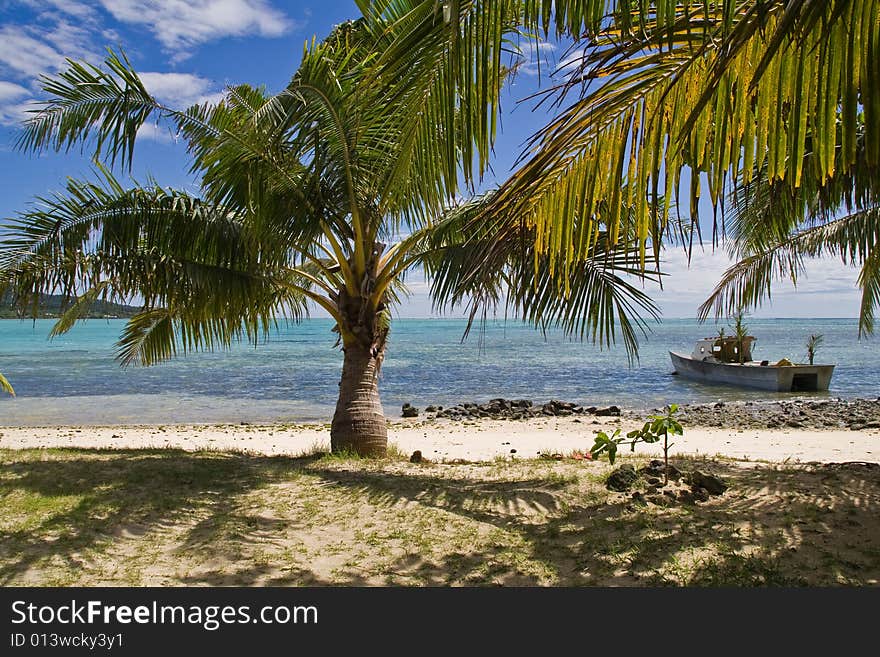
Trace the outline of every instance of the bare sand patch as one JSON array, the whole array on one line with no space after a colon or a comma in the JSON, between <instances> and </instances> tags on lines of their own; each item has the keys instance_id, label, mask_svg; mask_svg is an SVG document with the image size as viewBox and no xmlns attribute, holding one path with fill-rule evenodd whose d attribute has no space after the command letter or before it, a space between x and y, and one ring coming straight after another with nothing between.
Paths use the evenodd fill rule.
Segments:
<instances>
[{"instance_id":1,"label":"bare sand patch","mask_svg":"<svg viewBox=\"0 0 880 657\"><path fill-rule=\"evenodd\" d=\"M296 455L330 447L329 426L320 424L231 425L165 425L81 427L0 427L0 448L72 447L134 449L159 447L189 450L232 450L271 455ZM407 454L419 449L429 460L491 460L497 458L532 458L545 451L568 453L591 448L595 430L610 432L619 426L626 432L640 424L623 418L535 418L527 421L483 420L478 422L428 421L394 421L389 423L389 441ZM675 438L673 452L684 455L723 455L739 459L798 462L880 461L880 430L816 429L731 429L686 426L684 436ZM639 453L654 455L661 453L659 445L639 446Z\"/></svg>"}]
</instances>

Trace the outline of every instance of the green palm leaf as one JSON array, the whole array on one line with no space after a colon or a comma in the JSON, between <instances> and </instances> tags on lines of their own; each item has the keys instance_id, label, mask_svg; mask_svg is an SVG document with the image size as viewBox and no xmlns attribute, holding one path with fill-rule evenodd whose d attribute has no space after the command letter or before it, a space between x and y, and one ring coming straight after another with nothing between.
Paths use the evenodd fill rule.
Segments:
<instances>
[{"instance_id":1,"label":"green palm leaf","mask_svg":"<svg viewBox=\"0 0 880 657\"><path fill-rule=\"evenodd\" d=\"M487 212L517 216L536 231L536 248L555 262L583 257L567 247L565 221L558 208L609 227L612 234L620 229L621 207L633 207L638 237L662 236L669 226L657 198L677 198L680 187L690 177L691 220L697 225L699 199L707 193L715 207L741 179L748 183L753 170L764 171L770 181L784 180L794 188L818 188L831 177L850 174L858 165L860 139L872 188L877 188L880 159L880 104L876 90L880 88L880 24L875 0L834 0L830 2L729 0L716 2L613 2L608 18L598 23L591 19L596 2L555 3L563 24L583 25L586 34L583 64L563 87L561 114L536 134L522 166L502 189ZM532 6L525 11L535 21L542 11Z\"/></svg>"},{"instance_id":2,"label":"green palm leaf","mask_svg":"<svg viewBox=\"0 0 880 657\"><path fill-rule=\"evenodd\" d=\"M615 342L619 333L631 359L636 356L639 331L644 334L647 325L642 316L658 318L658 310L648 295L635 285L640 280L658 280L660 272L644 270L640 264L641 243L622 233L615 244L604 230L587 236L581 233L581 226L572 226L572 234L591 242L586 255L567 268L555 267L551 259L536 254L529 248L536 236L526 225L498 220L491 223L481 221L483 206L493 201L489 195L459 207L432 231L425 261L433 279L432 294L439 309L462 305L468 308L470 326L478 318L501 309L543 330L553 326L582 339L589 336L601 345L609 346Z\"/></svg>"},{"instance_id":3,"label":"green palm leaf","mask_svg":"<svg viewBox=\"0 0 880 657\"><path fill-rule=\"evenodd\" d=\"M11 395L16 396L13 388L7 379L0 373L0 389L10 394Z\"/></svg>"},{"instance_id":4,"label":"green palm leaf","mask_svg":"<svg viewBox=\"0 0 880 657\"><path fill-rule=\"evenodd\" d=\"M805 259L831 255L837 256L846 264L854 265L861 263L859 283L863 290L860 324L860 333L870 333L873 329L873 309L878 301L877 288L878 264L876 246L880 241L880 208L873 208L851 214L832 221L798 231L775 241L762 242L759 248L745 252L739 261L727 270L709 298L700 306L699 315L702 320L714 311L717 316L734 313L743 308L757 306L771 297L771 283L776 280L791 280L795 285L804 271Z\"/></svg>"}]
</instances>

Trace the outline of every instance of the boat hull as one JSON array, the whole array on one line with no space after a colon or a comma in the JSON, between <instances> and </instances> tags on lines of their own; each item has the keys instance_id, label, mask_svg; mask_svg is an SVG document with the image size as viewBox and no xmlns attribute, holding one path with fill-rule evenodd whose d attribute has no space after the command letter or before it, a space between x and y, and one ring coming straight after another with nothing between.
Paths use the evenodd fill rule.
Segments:
<instances>
[{"instance_id":1,"label":"boat hull","mask_svg":"<svg viewBox=\"0 0 880 657\"><path fill-rule=\"evenodd\" d=\"M778 392L819 391L828 390L833 373L834 365L761 366L757 364L731 364L697 360L683 354L669 352L676 372L685 378L715 384L721 384L761 389Z\"/></svg>"}]
</instances>

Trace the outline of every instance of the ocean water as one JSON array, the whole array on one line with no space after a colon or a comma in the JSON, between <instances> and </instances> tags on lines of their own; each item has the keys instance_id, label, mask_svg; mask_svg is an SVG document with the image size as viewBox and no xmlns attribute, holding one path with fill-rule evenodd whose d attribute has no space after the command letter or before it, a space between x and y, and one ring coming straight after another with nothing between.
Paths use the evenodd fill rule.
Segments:
<instances>
[{"instance_id":1,"label":"ocean water","mask_svg":"<svg viewBox=\"0 0 880 657\"><path fill-rule=\"evenodd\" d=\"M53 320L24 321L0 319L0 369L17 389L17 398L0 395L0 425L25 425L300 421L329 421L333 413L342 361L329 320L318 319L282 326L258 347L241 344L228 351L195 353L149 368L120 368L113 350L125 320L90 320L77 325L70 333L50 341L46 339ZM623 346L603 350L591 343L568 339L560 332L541 333L512 320L492 322L462 343L465 322L457 319L395 319L379 386L388 417L398 417L404 401L422 408L429 404L451 405L467 401L483 402L495 397L526 398L542 403L552 398L599 406L613 404L641 410L673 403L709 402L721 399L764 400L791 395L699 384L673 375L668 350L690 352L695 339L716 334L715 326L690 320L663 320L641 343L639 362L629 367ZM805 361L804 339L812 332L825 335L816 362L837 364L829 392L811 394L820 398L876 397L880 392L880 338L859 339L855 319L748 319L749 332L758 338L752 352L756 359Z\"/></svg>"}]
</instances>

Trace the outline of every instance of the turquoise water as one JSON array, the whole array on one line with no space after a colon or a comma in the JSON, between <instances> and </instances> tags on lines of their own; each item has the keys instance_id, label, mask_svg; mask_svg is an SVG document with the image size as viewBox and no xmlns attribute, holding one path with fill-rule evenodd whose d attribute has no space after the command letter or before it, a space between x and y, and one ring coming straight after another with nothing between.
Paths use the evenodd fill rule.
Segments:
<instances>
[{"instance_id":1,"label":"turquoise water","mask_svg":"<svg viewBox=\"0 0 880 657\"><path fill-rule=\"evenodd\" d=\"M192 354L151 368L120 368L112 354L124 320L91 320L78 325L68 334L50 341L46 339L53 320L26 321L4 320L0 322L0 369L14 385L19 397L0 396L0 425L85 424L270 421L328 421L333 413L342 358L334 343L330 320L314 320L282 327L258 347L239 345L228 351ZM546 335L512 321L488 323L481 343L476 332L462 344L463 320L407 319L395 320L379 387L388 416L399 417L402 403L451 405L465 401L485 401L493 397L526 398L541 402L554 398L594 405L616 404L630 408L651 408L668 403L706 402L721 399L766 399L781 396L766 392L707 386L673 376L667 350L690 352L694 339L715 334L715 327L688 320L665 320L641 343L640 362L630 369L622 346L604 351L591 344L572 341L555 331ZM749 331L758 338L753 354L755 358L805 360L804 341L809 333L822 333L826 338L817 360L837 364L829 393L813 393L820 397L876 397L880 392L880 352L877 338L858 340L856 319L748 319Z\"/></svg>"}]
</instances>

